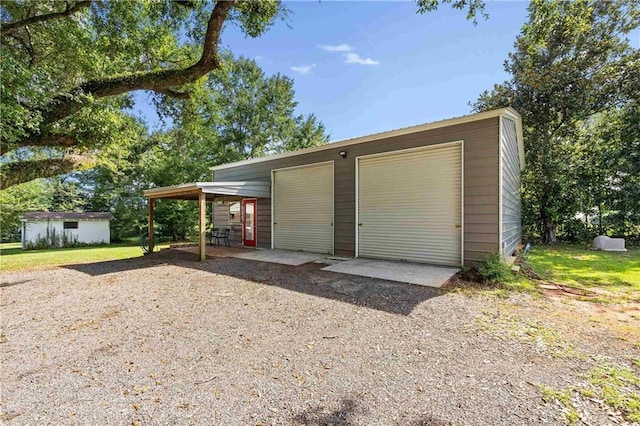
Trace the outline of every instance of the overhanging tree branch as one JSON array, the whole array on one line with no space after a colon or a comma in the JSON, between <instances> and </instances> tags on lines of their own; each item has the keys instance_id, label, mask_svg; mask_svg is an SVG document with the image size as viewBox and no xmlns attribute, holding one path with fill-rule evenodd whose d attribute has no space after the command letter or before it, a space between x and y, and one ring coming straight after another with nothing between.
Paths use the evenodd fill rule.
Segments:
<instances>
[{"instance_id":1,"label":"overhanging tree branch","mask_svg":"<svg viewBox=\"0 0 640 426\"><path fill-rule=\"evenodd\" d=\"M61 134L50 132L49 129L44 129L39 133L34 135L29 138L27 143L20 146L43 147L67 148L76 146L79 143L77 138L70 134ZM15 148L5 144L0 144L0 155L3 155Z\"/></svg>"},{"instance_id":2,"label":"overhanging tree branch","mask_svg":"<svg viewBox=\"0 0 640 426\"><path fill-rule=\"evenodd\" d=\"M66 3L66 7L63 11L34 16L10 23L2 23L2 29L1 31L3 35L8 35L20 29L29 25L42 22L56 18L69 16L87 7L91 4L91 1L79 1L74 3Z\"/></svg>"},{"instance_id":3,"label":"overhanging tree branch","mask_svg":"<svg viewBox=\"0 0 640 426\"><path fill-rule=\"evenodd\" d=\"M29 160L12 163L8 163L0 166L0 191L11 186L30 181L39 178L45 178L55 176L73 171L81 170L90 168L95 165L95 159L91 157L81 156L69 156L61 158L34 160Z\"/></svg>"},{"instance_id":4,"label":"overhanging tree branch","mask_svg":"<svg viewBox=\"0 0 640 426\"><path fill-rule=\"evenodd\" d=\"M203 52L198 62L186 68L154 71L150 72L113 77L105 79L89 81L72 90L72 95L57 97L49 104L43 114L44 126L64 118L76 112L88 102L87 95L97 98L113 96L136 90L148 90L179 98L189 98L188 94L175 90L175 88L195 81L209 72L219 67L220 63L217 56L219 40L223 25L230 11L235 6L235 1L217 1L209 19L203 47ZM29 141L25 140L23 146L29 145Z\"/></svg>"}]
</instances>

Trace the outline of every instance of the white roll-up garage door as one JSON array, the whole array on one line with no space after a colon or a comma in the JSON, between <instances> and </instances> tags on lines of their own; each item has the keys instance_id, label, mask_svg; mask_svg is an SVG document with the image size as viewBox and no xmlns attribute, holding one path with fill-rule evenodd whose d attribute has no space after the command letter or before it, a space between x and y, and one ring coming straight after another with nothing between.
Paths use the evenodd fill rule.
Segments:
<instances>
[{"instance_id":1,"label":"white roll-up garage door","mask_svg":"<svg viewBox=\"0 0 640 426\"><path fill-rule=\"evenodd\" d=\"M298 250L319 253L333 253L333 221L334 207L333 186L334 182L333 169L333 161L306 166L273 171L273 245L275 249Z\"/></svg>"},{"instance_id":2,"label":"white roll-up garage door","mask_svg":"<svg viewBox=\"0 0 640 426\"><path fill-rule=\"evenodd\" d=\"M357 213L357 231L358 235L357 256L364 257L411 261L447 265L460 265L462 248L462 142L439 146L366 156L357 159L358 188Z\"/></svg>"}]
</instances>

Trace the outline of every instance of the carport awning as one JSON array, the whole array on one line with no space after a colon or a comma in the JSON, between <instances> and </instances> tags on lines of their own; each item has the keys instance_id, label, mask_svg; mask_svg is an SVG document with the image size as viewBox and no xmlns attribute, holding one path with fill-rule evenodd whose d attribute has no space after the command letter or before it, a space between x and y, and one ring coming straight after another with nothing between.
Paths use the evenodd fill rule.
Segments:
<instances>
[{"instance_id":1,"label":"carport awning","mask_svg":"<svg viewBox=\"0 0 640 426\"><path fill-rule=\"evenodd\" d=\"M198 200L201 193L206 195L207 200L212 200L214 196L233 196L263 198L270 198L270 183L262 181L239 181L237 182L196 182L164 187L155 188L144 191L144 196L151 198L194 200Z\"/></svg>"}]
</instances>

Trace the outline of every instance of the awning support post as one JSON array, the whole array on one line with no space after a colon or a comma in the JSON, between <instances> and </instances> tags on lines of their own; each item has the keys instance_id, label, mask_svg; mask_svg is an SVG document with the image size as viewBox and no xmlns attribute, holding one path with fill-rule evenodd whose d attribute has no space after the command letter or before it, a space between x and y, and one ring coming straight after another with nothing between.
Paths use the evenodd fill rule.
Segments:
<instances>
[{"instance_id":1,"label":"awning support post","mask_svg":"<svg viewBox=\"0 0 640 426\"><path fill-rule=\"evenodd\" d=\"M149 198L148 201L148 239L149 253L153 253L155 241L154 240L154 212L155 198Z\"/></svg>"},{"instance_id":2,"label":"awning support post","mask_svg":"<svg viewBox=\"0 0 640 426\"><path fill-rule=\"evenodd\" d=\"M199 195L199 249L200 261L204 261L206 257L206 194L200 190Z\"/></svg>"}]
</instances>

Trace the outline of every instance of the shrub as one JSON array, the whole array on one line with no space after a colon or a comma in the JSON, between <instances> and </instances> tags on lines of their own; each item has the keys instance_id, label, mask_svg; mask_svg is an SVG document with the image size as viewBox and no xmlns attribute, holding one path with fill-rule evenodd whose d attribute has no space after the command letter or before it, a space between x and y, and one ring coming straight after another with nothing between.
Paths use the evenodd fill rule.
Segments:
<instances>
[{"instance_id":1,"label":"shrub","mask_svg":"<svg viewBox=\"0 0 640 426\"><path fill-rule=\"evenodd\" d=\"M587 224L578 219L571 219L563 224L561 227L561 233L560 237L563 241L580 244L589 244L598 233L597 229L592 225Z\"/></svg>"},{"instance_id":2,"label":"shrub","mask_svg":"<svg viewBox=\"0 0 640 426\"><path fill-rule=\"evenodd\" d=\"M513 278L513 274L509 265L507 264L499 253L491 253L485 258L485 262L477 269L485 282L497 283L510 282Z\"/></svg>"}]
</instances>

